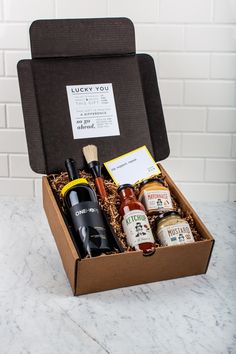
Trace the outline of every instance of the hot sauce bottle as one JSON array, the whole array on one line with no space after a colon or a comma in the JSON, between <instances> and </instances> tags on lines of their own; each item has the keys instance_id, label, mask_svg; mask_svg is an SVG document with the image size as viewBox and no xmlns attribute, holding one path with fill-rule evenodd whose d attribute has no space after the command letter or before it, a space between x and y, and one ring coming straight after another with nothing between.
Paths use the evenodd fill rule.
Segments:
<instances>
[{"instance_id":1,"label":"hot sauce bottle","mask_svg":"<svg viewBox=\"0 0 236 354\"><path fill-rule=\"evenodd\" d=\"M118 191L121 201L119 212L122 217L123 217L122 224L123 229L126 236L128 245L137 250L142 250L144 256L151 255L155 252L155 248L154 239L148 219L145 210L144 206L138 201L134 193L134 187L130 184L124 184L119 187L117 193Z\"/></svg>"},{"instance_id":2,"label":"hot sauce bottle","mask_svg":"<svg viewBox=\"0 0 236 354\"><path fill-rule=\"evenodd\" d=\"M69 212L76 234L77 240L75 240L79 245L82 243L83 250L86 256L92 257L97 256L105 252L109 252L111 251L102 214L95 192L89 185L86 179L79 177L76 167L76 162L72 159L66 159L65 164L70 182L65 185L61 191L61 196L63 197L65 206Z\"/></svg>"}]
</instances>

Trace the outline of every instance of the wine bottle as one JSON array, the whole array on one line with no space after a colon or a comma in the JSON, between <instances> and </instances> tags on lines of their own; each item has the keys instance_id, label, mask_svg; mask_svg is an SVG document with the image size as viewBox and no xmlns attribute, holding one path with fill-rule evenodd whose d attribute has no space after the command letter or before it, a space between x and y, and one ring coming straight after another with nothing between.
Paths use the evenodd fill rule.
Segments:
<instances>
[{"instance_id":1,"label":"wine bottle","mask_svg":"<svg viewBox=\"0 0 236 354\"><path fill-rule=\"evenodd\" d=\"M76 162L72 159L68 159L64 162L66 167L70 181L64 186L61 192L66 207L69 212L75 230L78 243L76 244L82 244L85 255L90 257L97 256L105 252L110 252L111 248L109 244L103 218L102 212L99 206L95 192L89 185L87 180L83 178L80 178L76 168Z\"/></svg>"}]
</instances>

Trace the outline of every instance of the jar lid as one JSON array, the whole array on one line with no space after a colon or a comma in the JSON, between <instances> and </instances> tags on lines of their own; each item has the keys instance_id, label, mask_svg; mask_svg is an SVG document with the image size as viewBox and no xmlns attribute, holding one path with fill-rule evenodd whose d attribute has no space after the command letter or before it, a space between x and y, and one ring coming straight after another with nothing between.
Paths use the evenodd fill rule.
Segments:
<instances>
[{"instance_id":1,"label":"jar lid","mask_svg":"<svg viewBox=\"0 0 236 354\"><path fill-rule=\"evenodd\" d=\"M150 182L158 182L162 184L163 185L164 185L163 180L161 178L157 177L153 177L148 179L143 180L140 184L140 188L141 187L146 184Z\"/></svg>"},{"instance_id":2,"label":"jar lid","mask_svg":"<svg viewBox=\"0 0 236 354\"><path fill-rule=\"evenodd\" d=\"M126 188L130 188L134 189L133 185L131 184L122 184L124 185L120 185L117 190L117 193L120 193L120 191Z\"/></svg>"},{"instance_id":3,"label":"jar lid","mask_svg":"<svg viewBox=\"0 0 236 354\"><path fill-rule=\"evenodd\" d=\"M177 211L171 210L169 210L169 211L161 213L158 215L158 220L159 218L158 222L161 218L162 219L165 217L171 216L174 215L172 216L176 215L180 217L180 215Z\"/></svg>"}]
</instances>

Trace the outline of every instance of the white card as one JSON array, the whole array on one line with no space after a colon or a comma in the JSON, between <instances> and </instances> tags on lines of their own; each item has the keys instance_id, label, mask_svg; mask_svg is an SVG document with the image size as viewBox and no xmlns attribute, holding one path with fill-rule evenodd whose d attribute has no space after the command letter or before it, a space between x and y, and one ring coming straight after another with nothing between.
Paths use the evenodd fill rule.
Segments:
<instances>
[{"instance_id":1,"label":"white card","mask_svg":"<svg viewBox=\"0 0 236 354\"><path fill-rule=\"evenodd\" d=\"M105 166L112 178L116 185L129 184L134 184L142 180L161 173L152 156L146 146L141 147L136 149L121 156L104 163Z\"/></svg>"},{"instance_id":2,"label":"white card","mask_svg":"<svg viewBox=\"0 0 236 354\"><path fill-rule=\"evenodd\" d=\"M78 85L72 85L66 86L68 100L73 133L74 139L79 139L99 137L112 136L120 135L116 109L115 104L112 83L106 83L104 84Z\"/></svg>"}]
</instances>

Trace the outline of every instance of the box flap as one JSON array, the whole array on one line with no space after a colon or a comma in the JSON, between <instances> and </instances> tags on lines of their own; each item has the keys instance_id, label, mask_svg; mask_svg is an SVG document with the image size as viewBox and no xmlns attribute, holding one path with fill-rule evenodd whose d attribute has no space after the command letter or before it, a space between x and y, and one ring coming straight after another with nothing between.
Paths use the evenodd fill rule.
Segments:
<instances>
[{"instance_id":1,"label":"box flap","mask_svg":"<svg viewBox=\"0 0 236 354\"><path fill-rule=\"evenodd\" d=\"M30 29L31 38L32 60L23 60L18 63L18 72L30 163L33 170L39 173L50 173L65 170L64 160L69 157L73 157L81 168L84 164L84 158L82 152L82 147L89 143L97 144L99 151L99 159L103 162L145 144L154 156L157 162L169 156L169 149L161 103L153 60L149 55L136 55L135 50L133 26L129 19L107 19L59 20L45 20L35 21ZM111 83L113 88L115 104L117 113L120 135L96 138L74 139L66 89L68 85L87 85Z\"/></svg>"},{"instance_id":2,"label":"box flap","mask_svg":"<svg viewBox=\"0 0 236 354\"><path fill-rule=\"evenodd\" d=\"M71 19L49 20L37 20L32 23L30 29L30 37L32 58L55 57L91 56L119 55L135 53L134 27L132 22L127 18L99 18L97 19Z\"/></svg>"}]
</instances>

